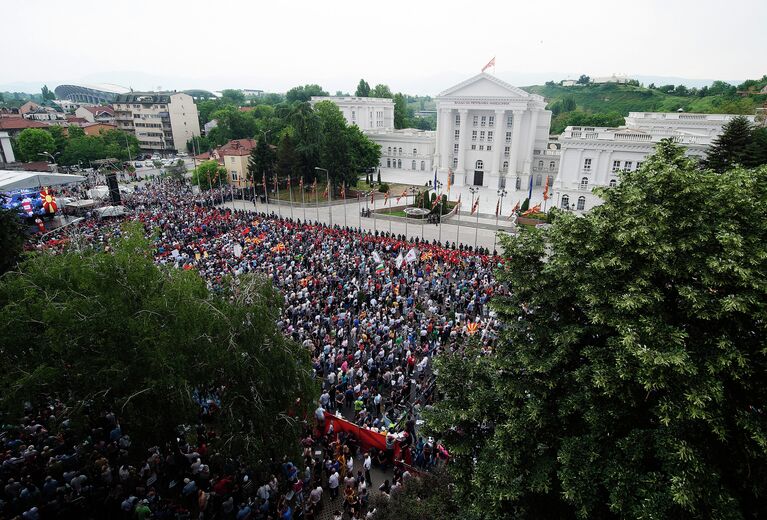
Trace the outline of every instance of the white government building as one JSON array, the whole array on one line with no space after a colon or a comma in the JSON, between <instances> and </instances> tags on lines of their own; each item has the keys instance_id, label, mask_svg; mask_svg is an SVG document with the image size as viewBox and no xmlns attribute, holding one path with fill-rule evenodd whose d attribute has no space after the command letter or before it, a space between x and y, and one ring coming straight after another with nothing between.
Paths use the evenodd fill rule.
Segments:
<instances>
[{"instance_id":1,"label":"white government building","mask_svg":"<svg viewBox=\"0 0 767 520\"><path fill-rule=\"evenodd\" d=\"M381 147L380 169L383 181L423 184L432 180L436 168L438 180L445 186L450 174L453 188L451 199L456 199L459 193L469 201L468 186L482 187L479 192L481 213L492 214L495 210L499 189L505 189L507 197L502 201L501 214L507 214L516 202L526 198L532 189L531 206L542 202L547 177L550 188L545 208L556 207L585 212L602 201L591 189L596 188L617 185L619 172L636 170L662 138L671 138L685 146L689 156L704 157L708 147L734 115L712 114L632 112L625 119L625 126L617 128L585 127L568 126L560 136L549 136L552 113L545 109L546 103L543 97L528 93L489 74L481 73L437 95L437 132L412 129L394 130L394 105L391 99L352 97L312 97L312 104L328 99L338 105L349 124L355 124ZM466 203L463 211L470 211Z\"/></svg>"}]
</instances>

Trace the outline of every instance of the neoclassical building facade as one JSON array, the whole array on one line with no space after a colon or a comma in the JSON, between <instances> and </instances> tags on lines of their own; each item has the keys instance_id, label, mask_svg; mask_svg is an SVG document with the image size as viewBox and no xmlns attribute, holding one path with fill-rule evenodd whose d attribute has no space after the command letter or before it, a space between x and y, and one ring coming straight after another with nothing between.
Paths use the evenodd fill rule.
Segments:
<instances>
[{"instance_id":1,"label":"neoclassical building facade","mask_svg":"<svg viewBox=\"0 0 767 520\"><path fill-rule=\"evenodd\" d=\"M470 185L496 188L524 189L532 181L537 186L536 176L541 177L547 172L555 172L558 167L558 156L553 166L551 157L544 158L549 142L551 112L545 109L546 103L543 97L528 93L489 74L481 73L441 93L436 97L438 122L435 161L441 181L446 183L449 174L453 175L453 184L457 186Z\"/></svg>"}]
</instances>

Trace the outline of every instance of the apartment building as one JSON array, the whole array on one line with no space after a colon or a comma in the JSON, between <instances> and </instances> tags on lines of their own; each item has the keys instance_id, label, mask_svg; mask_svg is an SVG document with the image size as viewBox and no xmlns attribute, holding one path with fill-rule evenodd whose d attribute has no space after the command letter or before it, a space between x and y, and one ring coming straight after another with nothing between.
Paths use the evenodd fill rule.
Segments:
<instances>
[{"instance_id":1,"label":"apartment building","mask_svg":"<svg viewBox=\"0 0 767 520\"><path fill-rule=\"evenodd\" d=\"M137 137L141 150L148 153L156 153L162 155L174 154L186 150L186 143L194 136L200 136L199 118L197 108L191 96L180 92L130 92L132 93L116 95L113 105L117 129L132 133Z\"/></svg>"}]
</instances>

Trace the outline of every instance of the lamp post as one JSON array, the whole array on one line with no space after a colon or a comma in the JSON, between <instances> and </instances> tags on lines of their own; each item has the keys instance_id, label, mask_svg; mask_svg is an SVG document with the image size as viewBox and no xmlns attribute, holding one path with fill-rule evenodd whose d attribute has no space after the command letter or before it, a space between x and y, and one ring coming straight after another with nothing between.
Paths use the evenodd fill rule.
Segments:
<instances>
[{"instance_id":1,"label":"lamp post","mask_svg":"<svg viewBox=\"0 0 767 520\"><path fill-rule=\"evenodd\" d=\"M500 212L502 212L503 198L507 195L507 191L502 188L497 191L499 199L499 210L496 214L496 229L494 234L494 238L493 253L495 253L497 237L499 216Z\"/></svg>"},{"instance_id":2,"label":"lamp post","mask_svg":"<svg viewBox=\"0 0 767 520\"><path fill-rule=\"evenodd\" d=\"M60 155L60 152L56 152L55 154L52 154L48 152L41 152L37 154L39 155L48 157L53 167L53 173L58 173L58 166L56 163L56 156Z\"/></svg>"},{"instance_id":3,"label":"lamp post","mask_svg":"<svg viewBox=\"0 0 767 520\"><path fill-rule=\"evenodd\" d=\"M471 211L475 210L474 209L474 198L476 193L477 198L479 197L478 193L480 188L477 186L470 186L469 189L472 195L472 202ZM477 207L477 214L475 228L475 239L474 250L476 251L477 246L478 230L478 217L479 213Z\"/></svg>"},{"instance_id":4,"label":"lamp post","mask_svg":"<svg viewBox=\"0 0 767 520\"><path fill-rule=\"evenodd\" d=\"M326 174L328 193L327 199L329 211L329 226L332 227L332 208L330 204L331 198L330 188L329 173L327 169L319 167L313 168L318 171L324 171ZM318 211L319 213L319 208Z\"/></svg>"}]
</instances>

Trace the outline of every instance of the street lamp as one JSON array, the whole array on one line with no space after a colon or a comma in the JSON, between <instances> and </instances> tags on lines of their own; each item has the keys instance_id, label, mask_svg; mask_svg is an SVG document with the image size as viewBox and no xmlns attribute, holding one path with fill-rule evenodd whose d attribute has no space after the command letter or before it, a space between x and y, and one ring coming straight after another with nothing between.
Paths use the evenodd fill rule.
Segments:
<instances>
[{"instance_id":1,"label":"street lamp","mask_svg":"<svg viewBox=\"0 0 767 520\"><path fill-rule=\"evenodd\" d=\"M497 239L498 227L499 215L502 210L503 202L503 198L507 195L507 191L502 188L497 191L499 199L499 205L498 210L496 213L496 231L494 234L494 238L493 253L495 253L496 243Z\"/></svg>"},{"instance_id":2,"label":"street lamp","mask_svg":"<svg viewBox=\"0 0 767 520\"><path fill-rule=\"evenodd\" d=\"M331 196L330 189L329 172L327 169L319 167L314 167L315 171L324 171L326 174L328 190L328 200L327 198L329 213L329 224L332 228L332 208L330 204ZM317 204L318 219L319 221L319 207Z\"/></svg>"},{"instance_id":3,"label":"street lamp","mask_svg":"<svg viewBox=\"0 0 767 520\"><path fill-rule=\"evenodd\" d=\"M58 173L58 167L56 164L56 156L60 156L60 152L56 152L55 155L48 152L41 152L37 155L44 156L50 158L50 161L54 168L53 169L53 173Z\"/></svg>"},{"instance_id":4,"label":"street lamp","mask_svg":"<svg viewBox=\"0 0 767 520\"><path fill-rule=\"evenodd\" d=\"M474 198L476 193L477 199L479 196L478 194L481 189L477 186L470 186L469 189L472 195L472 202L471 211L474 211ZM478 232L478 220L479 212L477 207L477 213L475 227L475 239L474 250L476 251L477 246Z\"/></svg>"}]
</instances>

